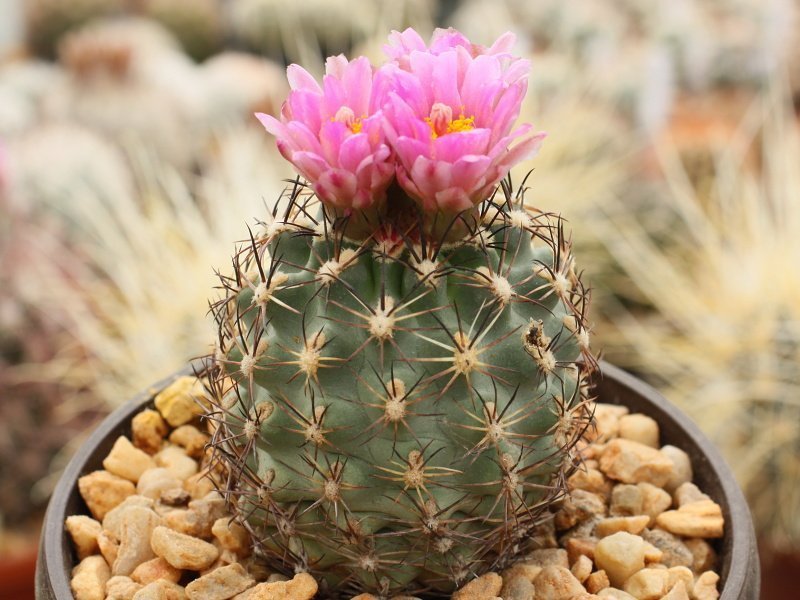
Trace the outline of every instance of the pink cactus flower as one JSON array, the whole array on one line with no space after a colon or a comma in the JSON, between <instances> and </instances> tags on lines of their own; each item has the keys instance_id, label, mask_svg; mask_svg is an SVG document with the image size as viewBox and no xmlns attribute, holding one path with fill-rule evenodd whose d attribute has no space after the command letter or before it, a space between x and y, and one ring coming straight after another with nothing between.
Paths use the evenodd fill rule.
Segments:
<instances>
[{"instance_id":1,"label":"pink cactus flower","mask_svg":"<svg viewBox=\"0 0 800 600\"><path fill-rule=\"evenodd\" d=\"M320 200L346 213L368 208L385 197L385 193L395 174L395 166L391 151L385 140L382 109L386 96L383 73L374 72L367 58L360 57L348 62L342 55L328 58L322 88L307 71L297 65L288 66L287 73L292 91L282 108L280 120L262 113L256 114L266 130L276 136L278 149L312 185Z\"/></svg>"},{"instance_id":2,"label":"pink cactus flower","mask_svg":"<svg viewBox=\"0 0 800 600\"><path fill-rule=\"evenodd\" d=\"M455 31L438 30L428 49L413 29L401 33L393 32L387 51L392 61L381 68L391 80L388 102L384 108L386 135L397 156L397 179L402 188L427 211L460 212L470 209L489 197L500 181L516 163L531 157L538 151L545 134L534 132L530 123L514 128L527 87L528 61L512 57L507 51L515 40L510 33L502 37L489 48L476 47Z\"/></svg>"}]
</instances>

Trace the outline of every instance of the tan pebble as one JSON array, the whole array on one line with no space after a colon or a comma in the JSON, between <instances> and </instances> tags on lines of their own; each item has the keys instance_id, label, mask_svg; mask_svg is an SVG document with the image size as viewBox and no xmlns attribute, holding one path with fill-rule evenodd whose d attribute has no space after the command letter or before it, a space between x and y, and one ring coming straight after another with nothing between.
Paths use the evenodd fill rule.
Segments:
<instances>
[{"instance_id":1,"label":"tan pebble","mask_svg":"<svg viewBox=\"0 0 800 600\"><path fill-rule=\"evenodd\" d=\"M377 597L371 594L367 593L363 593L358 595L351 598L351 600L379 600Z\"/></svg>"},{"instance_id":2,"label":"tan pebble","mask_svg":"<svg viewBox=\"0 0 800 600\"><path fill-rule=\"evenodd\" d=\"M191 499L191 494L184 489L175 488L163 491L159 497L159 502L164 505L174 507L186 506Z\"/></svg>"},{"instance_id":3,"label":"tan pebble","mask_svg":"<svg viewBox=\"0 0 800 600\"><path fill-rule=\"evenodd\" d=\"M673 463L658 450L635 441L620 439L614 439L607 444L600 461L600 470L610 478L626 483L633 483L646 482L661 487L668 481L673 469Z\"/></svg>"},{"instance_id":4,"label":"tan pebble","mask_svg":"<svg viewBox=\"0 0 800 600\"><path fill-rule=\"evenodd\" d=\"M189 456L195 458L200 458L206 445L210 439L208 435L202 432L192 425L182 425L173 431L169 437L169 441L174 444L183 447Z\"/></svg>"},{"instance_id":5,"label":"tan pebble","mask_svg":"<svg viewBox=\"0 0 800 600\"><path fill-rule=\"evenodd\" d=\"M637 600L635 597L623 591L616 588L609 587L604 589L597 593L598 597L604 600Z\"/></svg>"},{"instance_id":6,"label":"tan pebble","mask_svg":"<svg viewBox=\"0 0 800 600\"><path fill-rule=\"evenodd\" d=\"M709 543L702 539L697 538L685 540L684 543L692 554L693 558L691 566L692 570L696 573L701 573L705 571L710 570L716 565L717 559L716 553Z\"/></svg>"},{"instance_id":7,"label":"tan pebble","mask_svg":"<svg viewBox=\"0 0 800 600\"><path fill-rule=\"evenodd\" d=\"M276 582L286 582L290 581L290 578L286 576L281 573L272 573L267 577L267 582L271 583Z\"/></svg>"},{"instance_id":8,"label":"tan pebble","mask_svg":"<svg viewBox=\"0 0 800 600\"><path fill-rule=\"evenodd\" d=\"M80 493L94 518L101 521L109 511L122 502L125 498L134 494L136 490L132 482L103 470L93 472L78 479L78 485Z\"/></svg>"},{"instance_id":9,"label":"tan pebble","mask_svg":"<svg viewBox=\"0 0 800 600\"><path fill-rule=\"evenodd\" d=\"M661 448L662 454L672 461L674 469L671 476L663 488L668 492L672 493L680 486L686 483L691 482L693 478L693 474L690 456L683 450L671 445L666 445Z\"/></svg>"},{"instance_id":10,"label":"tan pebble","mask_svg":"<svg viewBox=\"0 0 800 600\"><path fill-rule=\"evenodd\" d=\"M570 491L579 489L599 495L605 498L611 493L612 485L610 481L606 478L598 468L590 468L585 464L583 469L580 469L570 476L567 483Z\"/></svg>"},{"instance_id":11,"label":"tan pebble","mask_svg":"<svg viewBox=\"0 0 800 600\"><path fill-rule=\"evenodd\" d=\"M65 527L73 541L80 560L98 552L99 551L97 539L102 531L102 525L97 521L87 516L81 515L68 516L65 522Z\"/></svg>"},{"instance_id":12,"label":"tan pebble","mask_svg":"<svg viewBox=\"0 0 800 600\"><path fill-rule=\"evenodd\" d=\"M208 567L219 557L219 551L215 546L202 540L173 531L166 527L160 526L155 528L150 539L153 552L164 559L175 568L199 571Z\"/></svg>"},{"instance_id":13,"label":"tan pebble","mask_svg":"<svg viewBox=\"0 0 800 600\"><path fill-rule=\"evenodd\" d=\"M204 470L197 473L185 481L184 485L184 489L191 495L193 499L200 499L216 489L213 482L209 476L208 472Z\"/></svg>"},{"instance_id":14,"label":"tan pebble","mask_svg":"<svg viewBox=\"0 0 800 600\"><path fill-rule=\"evenodd\" d=\"M677 507L703 500L711 500L711 498L700 490L694 483L688 482L679 486L673 493L674 503Z\"/></svg>"},{"instance_id":15,"label":"tan pebble","mask_svg":"<svg viewBox=\"0 0 800 600\"><path fill-rule=\"evenodd\" d=\"M545 566L534 582L537 600L568 600L573 596L585 590L569 569L559 566Z\"/></svg>"},{"instance_id":16,"label":"tan pebble","mask_svg":"<svg viewBox=\"0 0 800 600\"><path fill-rule=\"evenodd\" d=\"M601 569L590 574L584 583L586 589L591 593L595 594L604 589L610 587L610 581L605 571Z\"/></svg>"},{"instance_id":17,"label":"tan pebble","mask_svg":"<svg viewBox=\"0 0 800 600\"><path fill-rule=\"evenodd\" d=\"M501 576L504 582L506 582L518 577L525 578L532 583L541 571L542 567L539 565L530 564L523 562L518 562L502 572Z\"/></svg>"},{"instance_id":18,"label":"tan pebble","mask_svg":"<svg viewBox=\"0 0 800 600\"><path fill-rule=\"evenodd\" d=\"M195 377L184 376L177 379L155 397L155 407L171 427L178 427L188 423L204 412L203 404L207 403L207 397L202 382Z\"/></svg>"},{"instance_id":19,"label":"tan pebble","mask_svg":"<svg viewBox=\"0 0 800 600\"><path fill-rule=\"evenodd\" d=\"M138 494L154 500L156 500L166 491L173 489L182 489L182 482L169 471L164 468L157 468L149 470L142 474L136 488Z\"/></svg>"},{"instance_id":20,"label":"tan pebble","mask_svg":"<svg viewBox=\"0 0 800 600\"><path fill-rule=\"evenodd\" d=\"M109 565L113 565L116 560L119 547L119 540L109 532L104 529L97 538L99 551L105 560Z\"/></svg>"},{"instance_id":21,"label":"tan pebble","mask_svg":"<svg viewBox=\"0 0 800 600\"><path fill-rule=\"evenodd\" d=\"M670 507L672 503L672 498L666 491L652 484L643 482L636 485L642 493L642 509L641 514L649 515L650 519L648 526L652 527L655 523L656 517Z\"/></svg>"},{"instance_id":22,"label":"tan pebble","mask_svg":"<svg viewBox=\"0 0 800 600\"><path fill-rule=\"evenodd\" d=\"M568 562L573 563L582 555L584 555L594 560L597 538L592 537L586 538L576 537L574 538L569 538L565 543L566 549L568 556Z\"/></svg>"},{"instance_id":23,"label":"tan pebble","mask_svg":"<svg viewBox=\"0 0 800 600\"><path fill-rule=\"evenodd\" d=\"M592 572L593 566L593 562L589 557L582 555L573 563L570 570L576 578L579 581L583 584Z\"/></svg>"},{"instance_id":24,"label":"tan pebble","mask_svg":"<svg viewBox=\"0 0 800 600\"><path fill-rule=\"evenodd\" d=\"M182 576L182 571L174 567L161 557L157 557L139 564L130 575L131 579L139 584L146 585L161 579L175 583L179 582Z\"/></svg>"},{"instance_id":25,"label":"tan pebble","mask_svg":"<svg viewBox=\"0 0 800 600\"><path fill-rule=\"evenodd\" d=\"M153 457L157 466L164 468L177 479L183 481L196 474L199 469L197 461L188 456L182 447L171 445L164 448Z\"/></svg>"},{"instance_id":26,"label":"tan pebble","mask_svg":"<svg viewBox=\"0 0 800 600\"><path fill-rule=\"evenodd\" d=\"M662 560L663 556L663 551L648 542L645 542L644 553L645 562L648 564L653 563L658 563ZM666 565L662 565L651 565L654 566L662 566L667 569Z\"/></svg>"},{"instance_id":27,"label":"tan pebble","mask_svg":"<svg viewBox=\"0 0 800 600\"><path fill-rule=\"evenodd\" d=\"M151 455L156 453L160 448L168 431L167 424L156 410L147 409L134 416L132 422L132 436L134 445L138 448Z\"/></svg>"},{"instance_id":28,"label":"tan pebble","mask_svg":"<svg viewBox=\"0 0 800 600\"><path fill-rule=\"evenodd\" d=\"M641 533L647 526L649 522L649 517L645 515L637 516L613 517L599 520L595 528L595 532L598 537L602 538L620 531L625 531L637 535Z\"/></svg>"},{"instance_id":29,"label":"tan pebble","mask_svg":"<svg viewBox=\"0 0 800 600\"><path fill-rule=\"evenodd\" d=\"M717 584L719 580L719 575L712 571L706 571L697 577L693 587L692 596L693 600L717 600L719 597L719 593L717 589Z\"/></svg>"},{"instance_id":30,"label":"tan pebble","mask_svg":"<svg viewBox=\"0 0 800 600\"><path fill-rule=\"evenodd\" d=\"M669 578L668 583L669 587L671 588L679 582L683 582L685 586L686 590L692 589L694 582L694 576L692 572L688 567L679 566L677 567L672 567L668 569L668 574Z\"/></svg>"},{"instance_id":31,"label":"tan pebble","mask_svg":"<svg viewBox=\"0 0 800 600\"><path fill-rule=\"evenodd\" d=\"M471 581L462 587L452 595L452 600L491 600L499 595L503 581L501 576L496 573L491 572L483 575Z\"/></svg>"},{"instance_id":32,"label":"tan pebble","mask_svg":"<svg viewBox=\"0 0 800 600\"><path fill-rule=\"evenodd\" d=\"M630 484L618 484L613 487L611 494L611 500L609 510L609 514L613 516L630 516L642 514L643 500L643 496L642 491L639 486Z\"/></svg>"},{"instance_id":33,"label":"tan pebble","mask_svg":"<svg viewBox=\"0 0 800 600\"><path fill-rule=\"evenodd\" d=\"M500 595L504 600L532 600L536 591L533 583L525 576L519 575L508 578L503 574L503 587L501 588Z\"/></svg>"},{"instance_id":34,"label":"tan pebble","mask_svg":"<svg viewBox=\"0 0 800 600\"><path fill-rule=\"evenodd\" d=\"M688 594L686 585L683 581L679 581L673 585L668 593L661 598L661 600L691 600Z\"/></svg>"},{"instance_id":35,"label":"tan pebble","mask_svg":"<svg viewBox=\"0 0 800 600\"><path fill-rule=\"evenodd\" d=\"M656 518L657 525L672 533L686 537L713 538L722 537L724 521L721 508L718 504L710 500L701 500L683 505L677 510L666 511Z\"/></svg>"},{"instance_id":36,"label":"tan pebble","mask_svg":"<svg viewBox=\"0 0 800 600\"><path fill-rule=\"evenodd\" d=\"M642 414L636 414L623 415L619 420L619 437L625 439L635 441L647 446L654 448L659 448L660 444L660 438L659 427L656 421L650 417Z\"/></svg>"},{"instance_id":37,"label":"tan pebble","mask_svg":"<svg viewBox=\"0 0 800 600\"><path fill-rule=\"evenodd\" d=\"M154 501L141 495L133 495L126 498L123 502L107 513L102 522L103 529L111 533L118 540L121 534L121 529L123 518L126 513L127 509L134 506L154 509Z\"/></svg>"},{"instance_id":38,"label":"tan pebble","mask_svg":"<svg viewBox=\"0 0 800 600\"><path fill-rule=\"evenodd\" d=\"M639 600L657 600L668 592L669 575L667 570L659 569L645 568L632 575L625 583L623 589L630 594Z\"/></svg>"},{"instance_id":39,"label":"tan pebble","mask_svg":"<svg viewBox=\"0 0 800 600\"><path fill-rule=\"evenodd\" d=\"M531 531L529 540L532 548L540 549L555 548L559 545L556 536L556 532L554 520L551 514Z\"/></svg>"},{"instance_id":40,"label":"tan pebble","mask_svg":"<svg viewBox=\"0 0 800 600\"><path fill-rule=\"evenodd\" d=\"M104 600L106 595L105 588L107 582L111 576L110 569L102 556L94 555L83 559L73 570L70 584L75 600Z\"/></svg>"},{"instance_id":41,"label":"tan pebble","mask_svg":"<svg viewBox=\"0 0 800 600\"><path fill-rule=\"evenodd\" d=\"M597 600L600 598L596 595L584 591L570 598L570 600ZM533 600L533 598L530 599Z\"/></svg>"},{"instance_id":42,"label":"tan pebble","mask_svg":"<svg viewBox=\"0 0 800 600\"><path fill-rule=\"evenodd\" d=\"M185 600L186 597L184 588L177 584L163 580L158 580L145 586L134 595L133 600Z\"/></svg>"},{"instance_id":43,"label":"tan pebble","mask_svg":"<svg viewBox=\"0 0 800 600\"><path fill-rule=\"evenodd\" d=\"M214 521L227 515L227 507L224 498L214 490L202 498L190 501L189 506L190 509L207 516L211 523L210 527Z\"/></svg>"},{"instance_id":44,"label":"tan pebble","mask_svg":"<svg viewBox=\"0 0 800 600\"><path fill-rule=\"evenodd\" d=\"M122 517L117 557L112 566L113 575L130 575L137 566L154 557L149 541L153 531L160 523L160 519L157 514L150 509L138 506L131 506L126 509Z\"/></svg>"},{"instance_id":45,"label":"tan pebble","mask_svg":"<svg viewBox=\"0 0 800 600\"><path fill-rule=\"evenodd\" d=\"M693 560L693 555L689 549L679 538L668 532L660 529L645 530L642 534L643 539L657 548L662 551L662 555L661 562L668 567L691 567Z\"/></svg>"},{"instance_id":46,"label":"tan pebble","mask_svg":"<svg viewBox=\"0 0 800 600\"><path fill-rule=\"evenodd\" d=\"M278 581L261 583L234 597L234 600L312 600L318 589L318 585L312 576L307 573L299 573L292 579L288 581Z\"/></svg>"},{"instance_id":47,"label":"tan pebble","mask_svg":"<svg viewBox=\"0 0 800 600\"><path fill-rule=\"evenodd\" d=\"M594 493L579 489L576 489L564 499L561 508L556 514L554 519L557 530L566 530L593 517L606 515L606 503L604 497Z\"/></svg>"},{"instance_id":48,"label":"tan pebble","mask_svg":"<svg viewBox=\"0 0 800 600\"><path fill-rule=\"evenodd\" d=\"M105 600L132 600L135 594L142 588L141 584L135 582L130 578L126 576L113 576L106 582L106 595Z\"/></svg>"},{"instance_id":49,"label":"tan pebble","mask_svg":"<svg viewBox=\"0 0 800 600\"><path fill-rule=\"evenodd\" d=\"M628 408L620 405L615 405L603 403L596 403L594 410L594 428L589 430L587 433L590 440L601 443L618 436L619 430L619 422L620 418L629 412Z\"/></svg>"},{"instance_id":50,"label":"tan pebble","mask_svg":"<svg viewBox=\"0 0 800 600\"><path fill-rule=\"evenodd\" d=\"M120 436L115 442L109 454L103 461L103 467L109 472L132 482L137 483L141 475L147 470L156 466L150 455L139 449L134 446L129 439L124 436Z\"/></svg>"},{"instance_id":51,"label":"tan pebble","mask_svg":"<svg viewBox=\"0 0 800 600\"><path fill-rule=\"evenodd\" d=\"M163 519L163 524L171 529L180 533L195 537L204 538L209 538L211 525L207 518L192 510L186 509L175 509L164 514Z\"/></svg>"},{"instance_id":52,"label":"tan pebble","mask_svg":"<svg viewBox=\"0 0 800 600\"><path fill-rule=\"evenodd\" d=\"M193 581L186 586L186 595L189 600L226 600L246 590L255 584L255 580L249 576L241 564L231 564L216 569L204 575Z\"/></svg>"},{"instance_id":53,"label":"tan pebble","mask_svg":"<svg viewBox=\"0 0 800 600\"><path fill-rule=\"evenodd\" d=\"M567 551L561 548L549 548L547 549L540 549L534 550L527 554L521 562L530 565L534 565L542 567L551 566L558 566L568 568L570 563L569 563Z\"/></svg>"},{"instance_id":54,"label":"tan pebble","mask_svg":"<svg viewBox=\"0 0 800 600\"><path fill-rule=\"evenodd\" d=\"M233 520L229 517L221 517L214 522L211 530L213 535L220 543L222 547L233 552L242 557L246 557L250 552L250 541L248 533L243 526Z\"/></svg>"},{"instance_id":55,"label":"tan pebble","mask_svg":"<svg viewBox=\"0 0 800 600\"><path fill-rule=\"evenodd\" d=\"M612 585L621 587L632 574L645 567L645 542L641 537L624 532L619 532L599 540L596 546L594 560L598 568L605 570Z\"/></svg>"}]
</instances>

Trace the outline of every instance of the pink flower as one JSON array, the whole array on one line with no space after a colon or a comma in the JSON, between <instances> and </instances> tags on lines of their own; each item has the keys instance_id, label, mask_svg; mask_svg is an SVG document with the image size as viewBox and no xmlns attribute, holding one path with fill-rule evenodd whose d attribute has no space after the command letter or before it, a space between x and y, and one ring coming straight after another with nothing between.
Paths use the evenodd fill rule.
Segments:
<instances>
[{"instance_id":1,"label":"pink flower","mask_svg":"<svg viewBox=\"0 0 800 600\"><path fill-rule=\"evenodd\" d=\"M513 129L527 87L528 61L513 57L507 52L514 40L511 34L504 35L488 49L472 45L464 36L451 30L437 30L430 47L426 47L415 31L407 30L401 34L396 32L390 37L387 53L393 61L381 68L391 80L388 102L384 108L386 135L397 156L397 181L427 211L461 212L471 208L489 197L499 182L515 164L534 155L538 150L545 133L535 133L529 123Z\"/></svg>"},{"instance_id":2,"label":"pink flower","mask_svg":"<svg viewBox=\"0 0 800 600\"><path fill-rule=\"evenodd\" d=\"M385 76L379 72L374 73L367 58L360 57L348 62L342 55L328 58L322 88L309 73L297 65L288 66L287 73L292 91L282 108L280 120L260 112L257 116L268 132L276 136L278 149L312 185L320 200L346 212L356 209L365 209L382 200L395 174L395 168L391 151L385 140L381 107L386 97Z\"/></svg>"}]
</instances>

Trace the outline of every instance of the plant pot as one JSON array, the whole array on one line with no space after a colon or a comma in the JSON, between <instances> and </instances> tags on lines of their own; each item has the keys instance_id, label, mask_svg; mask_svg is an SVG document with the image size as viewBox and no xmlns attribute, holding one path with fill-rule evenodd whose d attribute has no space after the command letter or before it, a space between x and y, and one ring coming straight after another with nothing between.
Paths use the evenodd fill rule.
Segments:
<instances>
[{"instance_id":1,"label":"plant pot","mask_svg":"<svg viewBox=\"0 0 800 600\"><path fill-rule=\"evenodd\" d=\"M720 600L755 600L759 599L760 571L756 542L749 510L743 495L719 452L692 421L651 387L629 374L609 364L601 363L602 377L597 380L597 395L602 402L626 405L631 411L649 415L659 423L663 443L680 447L691 456L695 480L699 487L721 505L725 521L725 536L715 543L720 558L719 571L721 577ZM84 474L102 468L102 461L119 435L130 435L130 423L133 416L153 400L154 395L178 376L186 373L182 371L154 386L114 412L98 427L69 463L53 494L46 515L40 543L36 575L36 600L73 600L69 584L71 570L78 563L64 526L66 516L89 513L76 487L78 478Z\"/></svg>"}]
</instances>

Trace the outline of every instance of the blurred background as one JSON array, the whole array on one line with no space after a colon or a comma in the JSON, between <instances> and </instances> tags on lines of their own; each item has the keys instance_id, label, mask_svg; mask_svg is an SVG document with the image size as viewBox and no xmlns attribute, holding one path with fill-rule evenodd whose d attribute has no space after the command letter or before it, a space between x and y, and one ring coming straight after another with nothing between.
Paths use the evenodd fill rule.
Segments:
<instances>
[{"instance_id":1,"label":"blurred background","mask_svg":"<svg viewBox=\"0 0 800 600\"><path fill-rule=\"evenodd\" d=\"M294 174L252 115L253 111L276 112L287 92L284 66L295 61L319 75L325 55L366 54L377 62L388 31L413 26L426 37L437 26L460 28L475 43L488 44L508 29L518 34L517 52L531 58L533 66L523 119L550 133L540 155L513 175L518 182L531 167L529 204L561 213L572 226L577 256L593 289L594 346L609 360L645 378L688 412L724 452L748 498L756 521L766 572L764 598L795 598L786 586L800 565L800 128L796 110L800 93L800 2L794 0L77 0L0 0L0 598L25 599L27 591L11 591L13 577L30 569L44 507L61 469L94 423L133 394L208 351L215 336L206 312L217 268L224 269L235 244Z\"/></svg>"}]
</instances>

